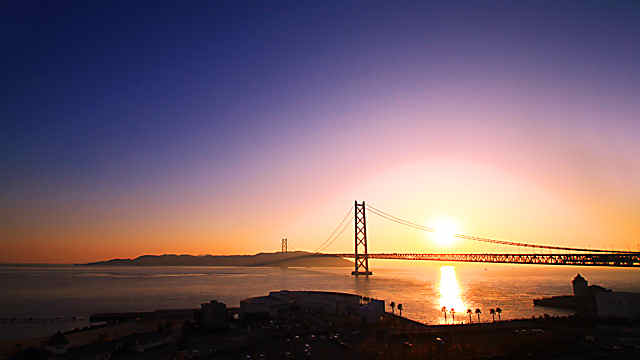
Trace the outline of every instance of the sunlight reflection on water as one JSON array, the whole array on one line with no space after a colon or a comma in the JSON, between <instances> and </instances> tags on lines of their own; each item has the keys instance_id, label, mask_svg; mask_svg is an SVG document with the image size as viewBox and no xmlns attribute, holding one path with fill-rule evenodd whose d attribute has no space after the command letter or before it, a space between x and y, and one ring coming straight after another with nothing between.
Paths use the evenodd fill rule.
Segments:
<instances>
[{"instance_id":1,"label":"sunlight reflection on water","mask_svg":"<svg viewBox=\"0 0 640 360\"><path fill-rule=\"evenodd\" d=\"M446 308L446 310L450 315L452 311L461 315L465 312L466 307L461 297L462 292L456 276L455 267L451 266L442 266L440 269L440 280L438 286L440 294L439 305L440 309ZM441 322L445 322L444 316Z\"/></svg>"}]
</instances>

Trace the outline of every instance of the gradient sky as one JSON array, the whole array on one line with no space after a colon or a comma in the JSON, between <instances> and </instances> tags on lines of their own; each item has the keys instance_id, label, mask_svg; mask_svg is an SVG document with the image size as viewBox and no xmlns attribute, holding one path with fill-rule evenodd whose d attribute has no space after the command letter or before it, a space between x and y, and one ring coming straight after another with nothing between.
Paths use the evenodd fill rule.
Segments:
<instances>
[{"instance_id":1,"label":"gradient sky","mask_svg":"<svg viewBox=\"0 0 640 360\"><path fill-rule=\"evenodd\" d=\"M3 73L0 144L0 262L78 262L161 253L228 254L278 250L281 236L288 237L290 249L313 250L322 243L357 198L393 214L426 224L438 217L456 218L462 232L505 239L561 245L638 249L640 243L640 3L636 1L401 1L317 2L157 1L149 2L10 1L0 5ZM424 234L402 229L368 215L369 251L433 251L434 243ZM353 251L351 228L328 251ZM458 244L460 249L473 250L470 244Z\"/></svg>"}]
</instances>

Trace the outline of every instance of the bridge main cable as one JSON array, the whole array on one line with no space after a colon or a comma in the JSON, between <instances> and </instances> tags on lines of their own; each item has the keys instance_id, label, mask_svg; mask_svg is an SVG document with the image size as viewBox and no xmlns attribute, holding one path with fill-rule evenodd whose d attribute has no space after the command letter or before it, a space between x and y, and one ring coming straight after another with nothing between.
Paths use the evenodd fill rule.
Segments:
<instances>
[{"instance_id":1,"label":"bridge main cable","mask_svg":"<svg viewBox=\"0 0 640 360\"><path fill-rule=\"evenodd\" d=\"M347 213L330 235L313 253L317 253L325 249L331 245L345 230L350 222L346 221L353 218L352 214L354 208L352 205Z\"/></svg>"},{"instance_id":2,"label":"bridge main cable","mask_svg":"<svg viewBox=\"0 0 640 360\"><path fill-rule=\"evenodd\" d=\"M511 246L557 250L576 251L586 252L611 253L631 254L638 253L631 251L615 250L593 249L569 247L565 247L517 242L501 240L464 234L454 234L453 236L463 239L481 242L497 244ZM367 204L367 208L373 213L383 218L418 230L429 232L435 232L435 229L412 222L395 216Z\"/></svg>"}]
</instances>

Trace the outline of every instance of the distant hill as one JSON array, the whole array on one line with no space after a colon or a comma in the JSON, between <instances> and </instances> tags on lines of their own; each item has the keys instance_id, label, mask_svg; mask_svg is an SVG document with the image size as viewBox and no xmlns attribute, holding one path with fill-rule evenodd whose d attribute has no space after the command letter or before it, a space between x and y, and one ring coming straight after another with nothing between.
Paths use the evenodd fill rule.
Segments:
<instances>
[{"instance_id":1,"label":"distant hill","mask_svg":"<svg viewBox=\"0 0 640 360\"><path fill-rule=\"evenodd\" d=\"M134 259L111 259L111 260L75 265L96 266L209 266L267 266L290 267L349 267L354 266L352 262L342 258L327 256L316 256L315 254L301 251L283 253L279 252L273 253L261 253L254 255L231 255L227 256L215 255L200 255L202 256L168 254L162 255L146 255L140 256Z\"/></svg>"}]
</instances>

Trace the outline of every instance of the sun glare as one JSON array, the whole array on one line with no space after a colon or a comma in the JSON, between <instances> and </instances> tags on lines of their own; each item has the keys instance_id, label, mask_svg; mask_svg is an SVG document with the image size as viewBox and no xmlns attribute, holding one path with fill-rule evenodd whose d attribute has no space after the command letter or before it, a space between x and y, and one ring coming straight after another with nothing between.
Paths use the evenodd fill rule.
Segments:
<instances>
[{"instance_id":1,"label":"sun glare","mask_svg":"<svg viewBox=\"0 0 640 360\"><path fill-rule=\"evenodd\" d=\"M454 219L446 217L442 217L434 220L430 222L430 226L434 229L434 233L431 234L432 239L440 246L451 246L455 241L455 234L459 232L459 228L458 224Z\"/></svg>"}]
</instances>

